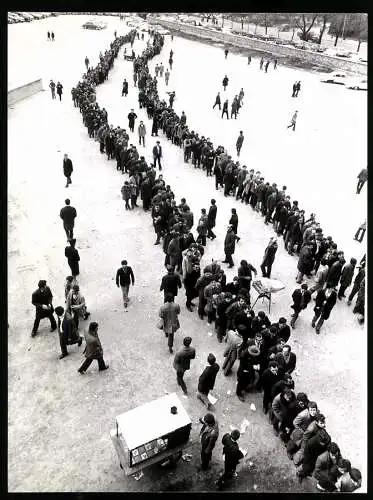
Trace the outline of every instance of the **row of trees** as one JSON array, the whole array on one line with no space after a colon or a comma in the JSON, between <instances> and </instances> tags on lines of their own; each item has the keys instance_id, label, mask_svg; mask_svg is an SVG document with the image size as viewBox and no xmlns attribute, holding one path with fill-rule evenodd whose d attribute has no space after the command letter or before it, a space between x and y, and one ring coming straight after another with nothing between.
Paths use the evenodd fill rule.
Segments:
<instances>
[{"instance_id":1,"label":"row of trees","mask_svg":"<svg viewBox=\"0 0 373 500\"><path fill-rule=\"evenodd\" d=\"M327 28L329 34L335 37L335 41L334 45L336 46L339 38L350 38L358 41L358 51L362 41L366 41L368 34L368 19L366 13L260 13L241 14L224 14L225 16L240 22L243 30L244 23L251 23L257 26L264 26L266 35L269 27L277 26L279 28L284 25L291 31L293 29L293 37L296 30L299 30L299 36L301 40L307 41L311 40L321 44L323 36ZM315 36L315 29L319 30Z\"/></svg>"}]
</instances>

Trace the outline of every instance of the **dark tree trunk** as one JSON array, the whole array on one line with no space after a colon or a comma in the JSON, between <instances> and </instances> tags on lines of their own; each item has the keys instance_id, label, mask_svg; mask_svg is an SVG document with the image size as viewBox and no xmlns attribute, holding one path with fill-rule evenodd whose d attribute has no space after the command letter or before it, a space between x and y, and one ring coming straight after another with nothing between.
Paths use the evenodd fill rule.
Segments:
<instances>
[{"instance_id":1,"label":"dark tree trunk","mask_svg":"<svg viewBox=\"0 0 373 500\"><path fill-rule=\"evenodd\" d=\"M320 34L318 39L318 43L320 46L322 39L322 38L326 28L326 19L324 16L323 21L323 25L320 31Z\"/></svg>"}]
</instances>

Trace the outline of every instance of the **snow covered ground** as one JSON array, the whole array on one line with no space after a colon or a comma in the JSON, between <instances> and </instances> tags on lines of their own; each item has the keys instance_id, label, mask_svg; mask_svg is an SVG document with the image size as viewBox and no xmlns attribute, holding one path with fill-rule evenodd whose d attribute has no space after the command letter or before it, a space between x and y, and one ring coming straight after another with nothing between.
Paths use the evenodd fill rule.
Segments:
<instances>
[{"instance_id":1,"label":"snow covered ground","mask_svg":"<svg viewBox=\"0 0 373 500\"><path fill-rule=\"evenodd\" d=\"M106 50L116 28L119 35L125 26L117 19L109 17L107 30L89 32L80 28L88 16L65 16L22 25L8 26L9 84L33 79L31 73L61 81L64 86L63 102L52 101L48 90L9 109L8 135L9 291L9 485L10 491L156 491L156 472L138 482L122 478L108 434L117 413L177 389L166 347L153 328L162 299L157 290L164 271L162 250L154 246L150 217L140 210L125 214L120 194L123 177L115 171L115 164L99 154L97 142L89 140L78 110L73 107L69 90L83 74L86 54L94 65L100 50ZM176 90L175 109L185 111L191 127L228 148L234 158L236 136L243 129L245 137L240 162L263 172L267 180L287 185L289 193L307 212L315 211L326 233L332 235L349 257L361 257L366 247L351 240L359 224L364 220L366 211L365 186L360 196L355 195L357 173L366 165L366 94L319 83L319 74L286 68L260 73L257 59L248 68L246 59L230 53L226 61L222 50L196 42L168 37L163 51L150 64L151 71L160 60L166 66L171 46L174 52L174 64L168 90ZM329 431L350 460L366 474L366 331L358 325L347 304L339 302L318 339L310 326L312 311L306 310L290 340L298 359L295 387L317 400L326 416ZM38 338L29 339L34 313L29 299L40 277L48 280L55 296L54 304L63 303L63 281L69 271L63 255L65 237L58 214L67 194L78 211L76 233L82 261L80 282L94 320L102 324L101 340L111 369L101 376L93 372L86 378L76 378L80 357L73 347L67 360L58 361L59 346L54 334L46 334L42 322ZM234 259L237 264L244 257L258 267L271 231L257 214L215 191L213 181L182 162L182 151L161 137L164 154L164 176L179 200L185 195L196 217L214 196L218 203L217 240L208 243L204 262L223 257L223 240L231 206L238 207L240 241ZM137 89L132 88L132 64L119 57L106 83L97 88L98 102L108 110L110 124L125 126L131 106L147 126L146 160L150 159L154 140L150 137L151 123L137 106ZM273 485L260 483L257 491L301 491L294 477L294 470L260 411L250 415L252 428L242 441L258 461L270 457L274 466ZM211 348L221 362L223 347L207 334L211 329L182 306L182 333L194 337L199 352L186 383L194 385ZM285 283L287 288L275 297L271 318L289 316L290 296L295 284L296 260L287 255L280 246L272 275ZM222 432L248 415L246 406L225 395L229 389L234 393L235 375L227 379L220 373L216 384L222 396L217 412ZM225 73L230 79L226 93L229 100L243 87L245 92L244 105L237 120L222 121L213 102ZM120 296L111 279L122 258L128 258L138 280L131 292L132 302L127 315L121 311ZM61 158L66 151L74 162L73 185L65 190ZM194 420L201 415L201 407L192 396L184 403ZM300 111L295 133L285 127L295 108ZM290 97L293 80L301 80L302 88L298 100ZM120 98L123 77L131 83L128 98ZM252 480L260 481L255 473L239 491L252 491ZM48 28L56 33L55 43L45 41ZM187 464L180 465L177 474L191 476ZM194 491L212 488L197 481ZM134 50L140 53L145 43L135 41ZM80 468L82 457L87 477L82 478ZM290 485L285 487L284 474L291 474ZM251 398L260 408L260 395ZM173 479L161 476L159 485ZM233 278L235 269L227 271L228 279ZM161 96L165 91L164 82L160 82ZM132 143L137 144L137 134L132 135ZM175 341L178 348L182 335Z\"/></svg>"}]
</instances>

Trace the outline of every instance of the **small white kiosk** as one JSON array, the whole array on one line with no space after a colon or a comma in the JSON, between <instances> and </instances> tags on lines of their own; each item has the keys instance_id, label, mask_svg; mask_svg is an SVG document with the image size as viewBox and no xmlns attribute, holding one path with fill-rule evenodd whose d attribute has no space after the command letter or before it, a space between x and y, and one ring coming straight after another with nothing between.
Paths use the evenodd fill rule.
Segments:
<instances>
[{"instance_id":1,"label":"small white kiosk","mask_svg":"<svg viewBox=\"0 0 373 500\"><path fill-rule=\"evenodd\" d=\"M176 393L172 393L116 416L116 429L111 430L110 435L118 456L120 464L126 475L131 475L151 465L165 460L170 456L188 447L192 422Z\"/></svg>"}]
</instances>

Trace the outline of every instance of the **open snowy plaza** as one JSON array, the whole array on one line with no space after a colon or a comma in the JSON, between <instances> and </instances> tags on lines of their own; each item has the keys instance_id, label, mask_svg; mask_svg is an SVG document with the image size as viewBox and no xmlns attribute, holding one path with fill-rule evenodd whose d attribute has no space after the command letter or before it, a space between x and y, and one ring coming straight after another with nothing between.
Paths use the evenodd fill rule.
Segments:
<instances>
[{"instance_id":1,"label":"open snowy plaza","mask_svg":"<svg viewBox=\"0 0 373 500\"><path fill-rule=\"evenodd\" d=\"M42 77L44 90L8 107L8 486L9 492L116 492L217 491L215 482L224 469L222 436L235 428L241 430L240 449L248 451L237 467L238 475L224 491L250 492L301 493L317 491L314 477L298 482L296 468L262 408L263 392L247 392L244 403L236 395L238 360L227 377L222 371L226 342L218 343L214 326L186 308L184 286L174 299L180 306L180 329L175 333L174 354L183 347L183 337L190 336L197 353L184 377L189 393L183 396L163 331L156 327L164 297L159 285L167 272L162 244L156 246L151 211L145 212L139 195L138 208L127 210L120 190L129 177L116 169L116 162L100 152L100 143L89 137L78 107L74 107L71 92L86 71L85 57L95 68L112 41L133 29L118 17L102 16L108 27L99 31L81 28L92 16L64 15L8 26L8 90ZM287 187L286 194L305 211L305 221L314 212L325 236L331 235L348 264L354 256L358 266L366 251L367 234L361 244L353 237L367 215L367 185L356 195L357 176L367 165L367 93L321 82L322 73L282 65L279 57L276 70L271 62L267 73L259 68L260 55L254 53L248 66L247 53L230 48L228 56L224 57L224 46L165 34L161 52L147 61L152 77L158 63L169 69L169 53L174 52L168 87L163 76L157 78L159 98L169 102L168 92L175 91L174 110L180 116L184 110L189 128L228 150L232 160L262 173L264 181ZM138 102L139 89L133 85L133 62L125 59L123 53L141 55L150 38L145 21L144 39L122 45L106 80L96 87L96 102L107 111L109 125L123 128L149 166L153 161L153 148L159 140L163 151L162 171L158 171L174 193L177 206L184 197L194 215L193 235L197 239L197 224L203 207L208 211L213 197L217 206L215 239L207 240L200 273L214 258L232 283L243 258L254 266L260 279L263 254L274 231L261 214L233 196L225 196L222 186L216 191L214 177L184 161L184 150L170 141L159 127L158 137L151 137L152 121ZM326 429L347 460L362 473L361 493L367 490L367 327L358 320L346 298L338 301L318 335L311 326L316 292L307 308L300 315L287 343L298 358L293 375L295 395L304 391L326 418ZM190 442L176 468L148 467L136 478L124 474L110 436L116 416L175 391L192 421ZM36 311L30 300L40 280L46 280L53 294L53 307L66 307L64 284L70 270L64 252L67 242L60 211L68 197L77 212L73 234L80 257L80 274L76 277L90 314L88 321L80 320L80 335L87 333L90 322L97 322L105 360L110 368L101 374L95 360L83 376L77 371L84 360L84 344L68 346L69 355L60 360L60 338L47 319L41 320L37 336L30 337ZM200 471L200 420L208 411L196 395L198 381L210 352L220 366L213 392L217 399L213 413L220 427L209 470ZM273 294L270 314L267 301L258 300L253 311L264 310L273 324L284 316L290 324L293 291L301 286L296 282L298 257L285 251L283 238L278 235L278 248L270 277L283 283L285 288ZM232 208L237 208L239 240L236 244L232 269L225 262L224 241ZM116 287L116 273L124 258L132 268L136 283L130 287L128 307L124 309L121 289ZM62 164L65 153L73 162L72 184L66 188ZM244 88L243 105L235 120L230 114L232 99ZM219 91L222 104L229 99L229 121L213 105ZM50 79L63 85L62 99L51 99ZM139 144L138 127L141 119L146 127L145 147ZM127 116L132 108L137 115L133 133L129 131ZM236 140L241 130L245 137L239 158L236 153ZM292 98L293 82L302 82L298 98ZM298 113L295 131L287 127L296 109ZM122 80L128 79L128 96L122 96ZM226 74L230 80L225 92L221 83ZM54 32L55 41L47 41L47 30ZM251 285L251 306L258 295ZM316 277L302 279L311 287ZM152 414L146 426L152 427Z\"/></svg>"}]
</instances>

